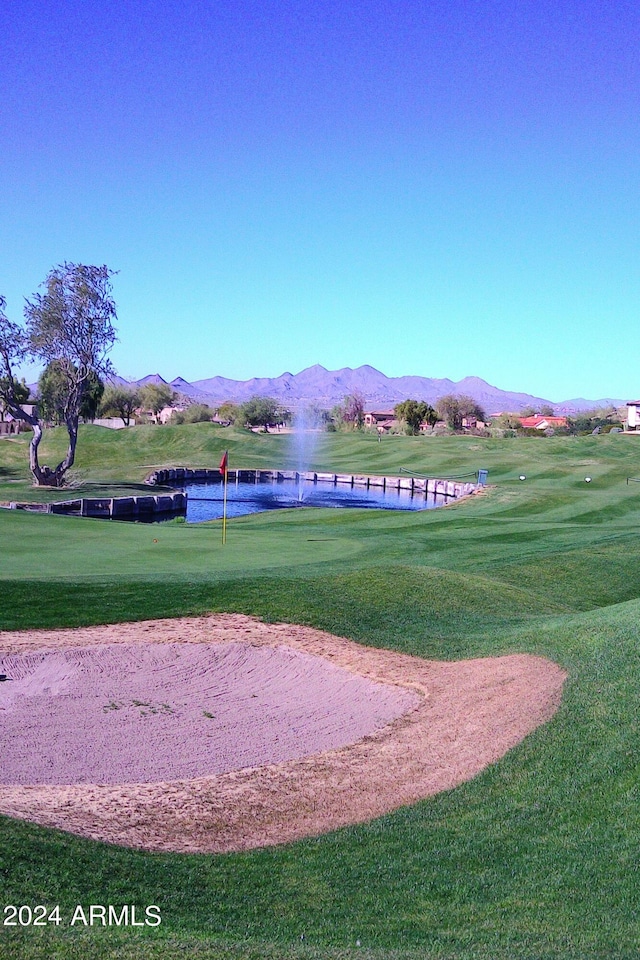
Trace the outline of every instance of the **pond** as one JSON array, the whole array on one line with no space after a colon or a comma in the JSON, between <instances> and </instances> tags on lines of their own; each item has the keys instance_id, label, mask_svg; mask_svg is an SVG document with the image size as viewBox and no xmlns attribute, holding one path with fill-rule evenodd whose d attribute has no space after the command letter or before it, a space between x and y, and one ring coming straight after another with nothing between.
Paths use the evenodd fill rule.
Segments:
<instances>
[{"instance_id":1,"label":"pond","mask_svg":"<svg viewBox=\"0 0 640 960\"><path fill-rule=\"evenodd\" d=\"M311 507L411 510L416 511L439 507L451 501L451 497L407 489L358 486L342 483L284 480L249 482L230 479L227 488L227 517L235 517L272 510ZM187 522L200 522L221 518L223 514L223 483L194 482L185 484L187 495Z\"/></svg>"}]
</instances>

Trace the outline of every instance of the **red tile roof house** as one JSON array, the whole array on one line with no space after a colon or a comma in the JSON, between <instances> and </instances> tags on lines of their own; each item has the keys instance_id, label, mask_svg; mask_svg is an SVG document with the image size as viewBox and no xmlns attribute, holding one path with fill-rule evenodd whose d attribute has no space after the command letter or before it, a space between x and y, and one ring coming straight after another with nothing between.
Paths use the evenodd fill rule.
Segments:
<instances>
[{"instance_id":1,"label":"red tile roof house","mask_svg":"<svg viewBox=\"0 0 640 960\"><path fill-rule=\"evenodd\" d=\"M365 412L364 425L368 427L376 427L380 432L387 432L398 425L398 421L395 419L395 415L393 410L377 411Z\"/></svg>"},{"instance_id":2,"label":"red tile roof house","mask_svg":"<svg viewBox=\"0 0 640 960\"><path fill-rule=\"evenodd\" d=\"M535 415L532 416L520 418L521 428L528 429L544 430L567 426L567 418L565 417Z\"/></svg>"}]
</instances>

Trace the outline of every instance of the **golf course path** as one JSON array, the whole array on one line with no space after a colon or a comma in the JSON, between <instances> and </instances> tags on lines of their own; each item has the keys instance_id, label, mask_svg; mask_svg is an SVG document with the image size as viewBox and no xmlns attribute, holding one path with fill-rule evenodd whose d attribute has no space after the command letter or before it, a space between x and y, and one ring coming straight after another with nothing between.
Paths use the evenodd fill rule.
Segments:
<instances>
[{"instance_id":1,"label":"golf course path","mask_svg":"<svg viewBox=\"0 0 640 960\"><path fill-rule=\"evenodd\" d=\"M453 662L431 661L361 645L308 627L267 623L241 615L228 614L63 630L0 633L0 673L12 678L0 684L0 732L5 750L0 775L0 813L107 842L150 850L216 852L241 850L291 841L370 819L462 783L498 759L556 711L566 673L544 657L517 655Z\"/></svg>"}]
</instances>

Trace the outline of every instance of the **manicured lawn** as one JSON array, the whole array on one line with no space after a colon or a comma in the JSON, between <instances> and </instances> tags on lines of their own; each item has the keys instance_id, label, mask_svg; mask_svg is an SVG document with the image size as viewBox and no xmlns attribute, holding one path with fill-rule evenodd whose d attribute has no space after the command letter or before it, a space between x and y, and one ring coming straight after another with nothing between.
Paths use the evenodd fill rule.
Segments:
<instances>
[{"instance_id":1,"label":"manicured lawn","mask_svg":"<svg viewBox=\"0 0 640 960\"><path fill-rule=\"evenodd\" d=\"M73 958L330 958L513 960L555 958L637 957L639 945L640 754L637 717L640 698L640 594L636 574L640 550L640 485L625 482L640 473L640 446L634 437L532 438L497 441L472 438L426 439L323 435L315 448L315 468L395 473L401 468L446 476L487 468L492 486L484 495L442 510L415 514L297 510L230 521L227 546L220 543L220 524L148 526L0 512L0 627L11 628L111 622L221 610L317 626L359 641L435 658L462 658L525 651L552 657L570 672L558 715L472 782L382 819L288 846L229 856L156 855L111 847L6 819L0 820L0 882L4 904L60 904L64 918L79 904L159 904L163 916L160 928L105 930L74 927L0 928L1 958ZM140 482L152 464L214 466L228 447L232 466L294 466L294 455L285 436L249 436L195 424L179 428L142 428L116 434L89 427L80 436L78 469L83 483ZM0 499L21 499L6 490L26 490L23 444L0 443Z\"/></svg>"}]
</instances>

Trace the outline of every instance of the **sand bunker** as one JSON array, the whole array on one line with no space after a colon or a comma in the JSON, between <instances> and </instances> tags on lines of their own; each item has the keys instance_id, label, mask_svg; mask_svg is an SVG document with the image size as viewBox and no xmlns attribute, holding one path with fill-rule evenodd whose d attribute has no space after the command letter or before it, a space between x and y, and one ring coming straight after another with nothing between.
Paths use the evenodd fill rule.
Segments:
<instances>
[{"instance_id":1,"label":"sand bunker","mask_svg":"<svg viewBox=\"0 0 640 960\"><path fill-rule=\"evenodd\" d=\"M299 758L346 746L380 729L419 703L419 695L394 685L373 682L309 654L286 647L260 647L236 642L225 644L128 644L78 648L4 657L1 669L14 679L0 688L0 728L3 743L21 745L3 755L0 784L137 783L195 778Z\"/></svg>"},{"instance_id":2,"label":"sand bunker","mask_svg":"<svg viewBox=\"0 0 640 960\"><path fill-rule=\"evenodd\" d=\"M100 840L153 850L230 851L289 841L369 819L461 783L498 758L553 714L559 703L565 672L544 658L522 655L446 664L361 646L313 629L283 624L270 625L237 614L67 630L0 634L0 671L15 679L0 685L0 733L4 747L0 775L0 812Z\"/></svg>"}]
</instances>

